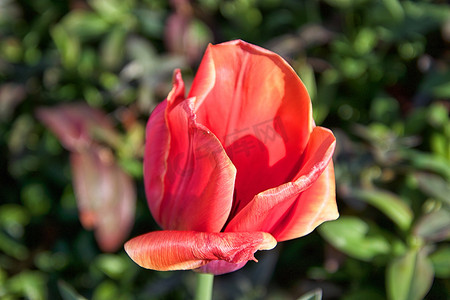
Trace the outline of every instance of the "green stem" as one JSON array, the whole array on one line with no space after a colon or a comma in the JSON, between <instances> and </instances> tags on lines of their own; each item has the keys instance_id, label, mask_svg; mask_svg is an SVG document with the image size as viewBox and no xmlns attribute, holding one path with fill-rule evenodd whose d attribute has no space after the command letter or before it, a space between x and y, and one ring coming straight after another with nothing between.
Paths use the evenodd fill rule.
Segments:
<instances>
[{"instance_id":1,"label":"green stem","mask_svg":"<svg viewBox=\"0 0 450 300\"><path fill-rule=\"evenodd\" d=\"M208 300L212 299L212 295L213 287L214 276L213 274L201 273L197 273L197 282L195 300Z\"/></svg>"}]
</instances>

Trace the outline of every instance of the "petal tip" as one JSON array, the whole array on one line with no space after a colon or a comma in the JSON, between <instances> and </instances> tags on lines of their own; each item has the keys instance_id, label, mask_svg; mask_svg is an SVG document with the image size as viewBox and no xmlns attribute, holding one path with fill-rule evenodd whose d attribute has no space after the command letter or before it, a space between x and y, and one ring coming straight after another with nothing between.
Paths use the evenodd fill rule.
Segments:
<instances>
[{"instance_id":1,"label":"petal tip","mask_svg":"<svg viewBox=\"0 0 450 300\"><path fill-rule=\"evenodd\" d=\"M260 245L258 250L271 250L276 247L277 243L277 240L269 233L263 232L263 241Z\"/></svg>"}]
</instances>

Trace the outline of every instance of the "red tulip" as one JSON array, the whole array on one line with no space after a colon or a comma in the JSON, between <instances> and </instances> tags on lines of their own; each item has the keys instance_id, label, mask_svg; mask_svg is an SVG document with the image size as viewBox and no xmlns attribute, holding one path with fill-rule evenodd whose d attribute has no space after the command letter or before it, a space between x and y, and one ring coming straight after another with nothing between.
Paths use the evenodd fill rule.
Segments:
<instances>
[{"instance_id":1,"label":"red tulip","mask_svg":"<svg viewBox=\"0 0 450 300\"><path fill-rule=\"evenodd\" d=\"M199 271L217 274L227 273L241 268L249 260L254 260L255 251L272 249L279 242L304 236L324 221L336 219L338 215L335 198L335 186L332 156L335 146L335 138L330 130L316 126L312 118L311 102L305 87L292 68L279 55L239 40L208 47L202 61L187 98L185 97L184 84L179 70L175 71L173 88L166 100L156 107L149 120L146 133L146 149L144 159L144 176L147 199L152 215L164 230L145 234L126 242L125 248L130 257L142 267L157 270L199 269Z\"/></svg>"}]
</instances>

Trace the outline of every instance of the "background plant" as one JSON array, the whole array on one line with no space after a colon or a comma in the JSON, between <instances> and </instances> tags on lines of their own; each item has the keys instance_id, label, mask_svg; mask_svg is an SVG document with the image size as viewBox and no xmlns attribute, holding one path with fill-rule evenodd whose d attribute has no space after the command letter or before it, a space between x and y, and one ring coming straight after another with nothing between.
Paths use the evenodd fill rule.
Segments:
<instances>
[{"instance_id":1,"label":"background plant","mask_svg":"<svg viewBox=\"0 0 450 300\"><path fill-rule=\"evenodd\" d=\"M36 117L37 108L81 101L104 111L113 121L117 134L113 140L96 135L96 142L109 149L120 167L133 177L137 188L137 203L135 223L131 236L157 229L147 209L143 192L141 162L145 123L152 108L168 94L173 69L181 67L188 83L207 44L239 38L277 52L291 63L307 86L313 102L316 123L332 128L337 137L336 164L337 193L341 216L339 220L324 224L320 229L304 238L284 243L274 251L258 256L259 262L237 272L215 278L215 299L292 299L317 288L323 289L323 299L445 299L449 297L450 227L449 197L450 163L450 73L449 69L450 7L444 1L350 0L299 1L261 0L134 1L104 0L40 1L4 0L0 2L0 185L0 297L6 299L70 299L78 294L90 299L186 299L192 297L195 282L192 272L161 273L139 269L121 250L111 253L100 252L92 232L84 230L79 221L68 154L57 138Z\"/></svg>"}]
</instances>

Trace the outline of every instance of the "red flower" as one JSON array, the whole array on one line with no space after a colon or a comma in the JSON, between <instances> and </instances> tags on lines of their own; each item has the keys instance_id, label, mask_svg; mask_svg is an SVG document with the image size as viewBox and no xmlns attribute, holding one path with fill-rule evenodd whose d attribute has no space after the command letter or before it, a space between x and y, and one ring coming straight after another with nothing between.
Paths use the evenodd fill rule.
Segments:
<instances>
[{"instance_id":1,"label":"red flower","mask_svg":"<svg viewBox=\"0 0 450 300\"><path fill-rule=\"evenodd\" d=\"M279 242L304 236L324 221L336 219L338 215L335 198L335 186L333 166L331 158L335 147L335 138L330 130L315 126L309 96L303 84L291 67L278 55L262 48L238 40L208 47L187 98L184 94L184 84L179 70L175 71L173 88L167 99L156 107L147 124L144 175L147 198L151 213L164 231L151 232L135 238L126 243L125 248L130 257L142 267L158 270L199 269L204 272L220 274L240 269L248 260L254 260L255 251L272 249Z\"/></svg>"}]
</instances>

